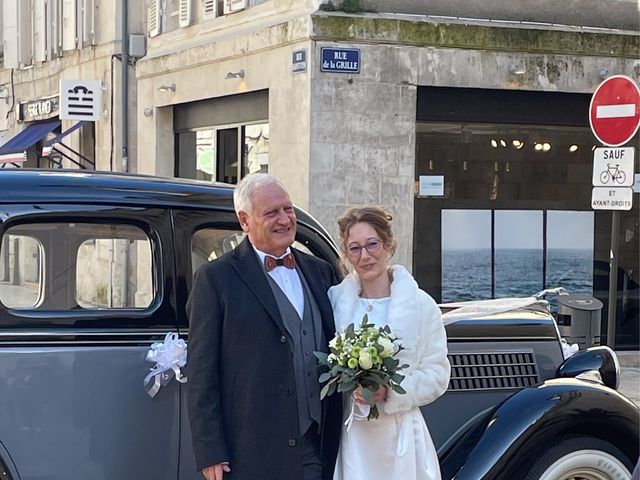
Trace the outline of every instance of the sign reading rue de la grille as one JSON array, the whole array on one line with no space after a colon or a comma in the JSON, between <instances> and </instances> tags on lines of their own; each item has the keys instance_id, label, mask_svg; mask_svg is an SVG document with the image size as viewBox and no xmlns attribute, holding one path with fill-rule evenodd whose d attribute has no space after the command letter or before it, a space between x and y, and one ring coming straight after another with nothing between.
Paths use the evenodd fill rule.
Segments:
<instances>
[{"instance_id":1,"label":"sign reading rue de la grille","mask_svg":"<svg viewBox=\"0 0 640 480\"><path fill-rule=\"evenodd\" d=\"M321 72L360 74L360 49L350 48L339 48L321 47Z\"/></svg>"}]
</instances>

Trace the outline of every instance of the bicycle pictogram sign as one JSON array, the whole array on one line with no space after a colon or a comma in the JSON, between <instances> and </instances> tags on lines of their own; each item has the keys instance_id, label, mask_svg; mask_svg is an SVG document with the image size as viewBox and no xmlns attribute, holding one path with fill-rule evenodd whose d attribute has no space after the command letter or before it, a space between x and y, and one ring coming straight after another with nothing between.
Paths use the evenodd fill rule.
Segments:
<instances>
[{"instance_id":1,"label":"bicycle pictogram sign","mask_svg":"<svg viewBox=\"0 0 640 480\"><path fill-rule=\"evenodd\" d=\"M607 164L607 169L601 172L600 177L600 181L604 184L612 183L625 184L626 176L625 172L619 169L619 164L611 165L613 164Z\"/></svg>"}]
</instances>

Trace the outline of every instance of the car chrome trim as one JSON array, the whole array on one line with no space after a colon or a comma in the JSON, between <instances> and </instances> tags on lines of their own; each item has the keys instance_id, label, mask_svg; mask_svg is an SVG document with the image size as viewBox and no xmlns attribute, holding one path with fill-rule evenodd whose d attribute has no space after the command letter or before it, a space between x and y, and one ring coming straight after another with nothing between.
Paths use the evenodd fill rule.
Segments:
<instances>
[{"instance_id":1,"label":"car chrome trim","mask_svg":"<svg viewBox=\"0 0 640 480\"><path fill-rule=\"evenodd\" d=\"M0 330L0 347L36 345L41 346L52 345L76 345L80 346L95 345L146 345L163 339L167 333L177 331L173 328L159 329L89 330L56 330L24 331L14 329L8 330Z\"/></svg>"},{"instance_id":2,"label":"car chrome trim","mask_svg":"<svg viewBox=\"0 0 640 480\"><path fill-rule=\"evenodd\" d=\"M615 388L613 389L618 390L620 382L621 376L621 369L620 365L619 360L616 353L610 347L605 345L604 348L609 351L613 360L615 368L616 377Z\"/></svg>"},{"instance_id":3,"label":"car chrome trim","mask_svg":"<svg viewBox=\"0 0 640 480\"><path fill-rule=\"evenodd\" d=\"M581 380L588 381L601 384L602 385L604 385L604 383L601 376L599 371L595 370L589 370L577 375L575 378Z\"/></svg>"},{"instance_id":4,"label":"car chrome trim","mask_svg":"<svg viewBox=\"0 0 640 480\"><path fill-rule=\"evenodd\" d=\"M451 368L451 373L448 391L468 391L505 390L529 387L539 383L540 379L534 352L529 350L493 351L449 353L448 357Z\"/></svg>"}]
</instances>

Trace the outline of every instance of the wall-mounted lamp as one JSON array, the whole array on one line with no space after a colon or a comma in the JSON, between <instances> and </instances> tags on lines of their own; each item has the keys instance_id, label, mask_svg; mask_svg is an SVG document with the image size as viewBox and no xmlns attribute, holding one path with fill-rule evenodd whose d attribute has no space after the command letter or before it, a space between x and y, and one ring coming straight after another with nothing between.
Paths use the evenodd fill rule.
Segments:
<instances>
[{"instance_id":1,"label":"wall-mounted lamp","mask_svg":"<svg viewBox=\"0 0 640 480\"><path fill-rule=\"evenodd\" d=\"M159 87L157 89L158 92L170 92L168 91L174 92L176 91L176 87L175 83L171 83L171 84L162 85Z\"/></svg>"},{"instance_id":2,"label":"wall-mounted lamp","mask_svg":"<svg viewBox=\"0 0 640 480\"><path fill-rule=\"evenodd\" d=\"M526 69L524 65L522 64L511 64L508 69L510 74L513 75L523 75L526 73Z\"/></svg>"},{"instance_id":3,"label":"wall-mounted lamp","mask_svg":"<svg viewBox=\"0 0 640 480\"><path fill-rule=\"evenodd\" d=\"M232 79L239 78L243 79L245 77L245 73L244 69L241 69L236 72L231 72L231 71L226 73L225 79Z\"/></svg>"},{"instance_id":4,"label":"wall-mounted lamp","mask_svg":"<svg viewBox=\"0 0 640 480\"><path fill-rule=\"evenodd\" d=\"M145 117L149 117L153 116L153 109L149 107L145 107L147 108L144 108L143 113Z\"/></svg>"},{"instance_id":5,"label":"wall-mounted lamp","mask_svg":"<svg viewBox=\"0 0 640 480\"><path fill-rule=\"evenodd\" d=\"M9 90L7 86L6 85L2 85L1 87L0 85L0 98L5 98L5 99L9 97Z\"/></svg>"}]
</instances>

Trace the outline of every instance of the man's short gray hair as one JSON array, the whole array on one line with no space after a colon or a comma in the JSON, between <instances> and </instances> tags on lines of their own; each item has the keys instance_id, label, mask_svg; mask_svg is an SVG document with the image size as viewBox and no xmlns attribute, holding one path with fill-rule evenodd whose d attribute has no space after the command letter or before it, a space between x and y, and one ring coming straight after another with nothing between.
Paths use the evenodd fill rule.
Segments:
<instances>
[{"instance_id":1,"label":"man's short gray hair","mask_svg":"<svg viewBox=\"0 0 640 480\"><path fill-rule=\"evenodd\" d=\"M253 208L252 200L253 194L257 188L273 184L279 184L286 192L286 189L281 182L271 175L264 173L254 173L246 176L238 183L234 191L233 197L234 203L234 208L237 215L241 211L251 213Z\"/></svg>"}]
</instances>

